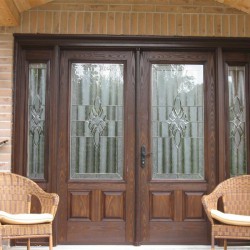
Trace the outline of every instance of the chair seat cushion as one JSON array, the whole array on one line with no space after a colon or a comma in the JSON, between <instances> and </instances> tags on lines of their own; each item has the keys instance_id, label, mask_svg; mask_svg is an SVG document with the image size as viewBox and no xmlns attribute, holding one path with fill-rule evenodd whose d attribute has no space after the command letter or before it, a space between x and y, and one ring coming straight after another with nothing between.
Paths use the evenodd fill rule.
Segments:
<instances>
[{"instance_id":1,"label":"chair seat cushion","mask_svg":"<svg viewBox=\"0 0 250 250\"><path fill-rule=\"evenodd\" d=\"M3 211L0 211L0 222L3 224L36 224L52 222L53 220L53 215L48 213L34 214L13 214L7 213Z\"/></svg>"},{"instance_id":2,"label":"chair seat cushion","mask_svg":"<svg viewBox=\"0 0 250 250\"><path fill-rule=\"evenodd\" d=\"M242 215L232 214L224 213L218 210L213 209L212 208L211 213L212 218L213 218L225 224L241 226L250 226L250 216L246 216Z\"/></svg>"}]
</instances>

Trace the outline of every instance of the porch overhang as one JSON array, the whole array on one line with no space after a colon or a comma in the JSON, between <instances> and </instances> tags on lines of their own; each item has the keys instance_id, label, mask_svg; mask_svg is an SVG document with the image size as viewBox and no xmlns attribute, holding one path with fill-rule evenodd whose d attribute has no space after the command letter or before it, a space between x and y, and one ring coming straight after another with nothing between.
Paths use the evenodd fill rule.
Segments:
<instances>
[{"instance_id":1,"label":"porch overhang","mask_svg":"<svg viewBox=\"0 0 250 250\"><path fill-rule=\"evenodd\" d=\"M20 17L21 13L35 7L37 7L53 1L54 0L4 0L0 0L0 26L18 26L20 23ZM250 1L248 0L213 0L220 3L221 3L249 14L250 12Z\"/></svg>"}]
</instances>

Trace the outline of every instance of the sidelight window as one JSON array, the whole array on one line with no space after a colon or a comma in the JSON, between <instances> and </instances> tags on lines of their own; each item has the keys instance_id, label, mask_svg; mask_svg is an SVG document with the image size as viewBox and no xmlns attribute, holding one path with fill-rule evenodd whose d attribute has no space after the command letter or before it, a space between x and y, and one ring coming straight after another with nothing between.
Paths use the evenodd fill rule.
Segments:
<instances>
[{"instance_id":1,"label":"sidelight window","mask_svg":"<svg viewBox=\"0 0 250 250\"><path fill-rule=\"evenodd\" d=\"M245 66L228 66L228 86L229 118L229 122L230 154L230 176L234 176L248 173L247 172L247 152L246 119L246 108L245 85Z\"/></svg>"},{"instance_id":2,"label":"sidelight window","mask_svg":"<svg viewBox=\"0 0 250 250\"><path fill-rule=\"evenodd\" d=\"M29 126L28 133L28 158L27 177L34 179L44 179L44 163L45 135L45 120L46 96L47 68L47 64L41 63L29 63L29 88L28 111L28 122Z\"/></svg>"}]
</instances>

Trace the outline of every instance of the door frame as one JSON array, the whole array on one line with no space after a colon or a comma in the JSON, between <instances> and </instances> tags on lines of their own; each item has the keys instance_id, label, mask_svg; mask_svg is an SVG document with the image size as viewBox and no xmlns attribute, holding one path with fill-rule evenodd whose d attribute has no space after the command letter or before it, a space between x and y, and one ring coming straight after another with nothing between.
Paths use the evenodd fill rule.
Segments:
<instances>
[{"instance_id":1,"label":"door frame","mask_svg":"<svg viewBox=\"0 0 250 250\"><path fill-rule=\"evenodd\" d=\"M146 51L153 50L155 51L160 50L169 51L177 49L183 51L206 51L210 50L214 55L215 60L216 92L217 109L215 115L217 136L216 137L217 152L216 161L218 166L211 189L220 182L227 178L227 142L225 133L226 121L225 109L226 107L224 94L225 88L223 53L229 51L250 53L250 38L219 38L189 37L163 37L133 36L73 35L21 34L14 34L14 55L15 61L14 66L13 113L12 160L11 158L12 167L11 171L22 175L26 174L27 159L25 150L26 146L26 141L25 137L27 124L23 116L25 108L25 96L21 89L20 78L23 82L26 73L20 70L25 60L25 52L31 50L46 50L51 52L51 73L52 77L51 81L56 85L53 88L53 99L57 104L58 100L59 79L60 51L63 49L82 49L86 48L91 49L114 49L134 50L136 55L135 68L137 73L136 86L136 111L138 116L140 89L137 87L140 80L139 76L140 66L139 57L141 48ZM40 184L43 188L55 193L58 189L57 177L59 160L54 154L48 159L49 167L51 172L46 185ZM55 119L49 123L54 124L51 138L52 148L57 148L58 144L57 123L56 115L59 107L55 106L52 110ZM140 166L140 160L139 125L137 121L135 125L136 131L136 142L135 151L136 155L135 166ZM135 232L140 232L140 216L139 201L136 201L136 211ZM135 233L134 245L139 245L141 241L138 233ZM135 195L139 194L139 185L137 181L135 184ZM136 167L135 175L137 180L139 177L139 173ZM55 244L57 241L57 233L55 230ZM55 228L58 222L58 218L55 221ZM248 140L248 147L250 143Z\"/></svg>"}]
</instances>

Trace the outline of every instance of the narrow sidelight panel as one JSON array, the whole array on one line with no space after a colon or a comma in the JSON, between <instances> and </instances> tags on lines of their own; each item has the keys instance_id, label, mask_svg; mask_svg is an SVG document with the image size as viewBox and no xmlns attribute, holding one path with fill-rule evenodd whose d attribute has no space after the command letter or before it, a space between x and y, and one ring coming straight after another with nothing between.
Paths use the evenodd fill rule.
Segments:
<instances>
[{"instance_id":1,"label":"narrow sidelight panel","mask_svg":"<svg viewBox=\"0 0 250 250\"><path fill-rule=\"evenodd\" d=\"M230 176L234 176L248 173L247 172L247 154L246 119L246 110L245 87L245 66L228 66L228 91L229 113L229 124L230 146Z\"/></svg>"},{"instance_id":2,"label":"narrow sidelight panel","mask_svg":"<svg viewBox=\"0 0 250 250\"><path fill-rule=\"evenodd\" d=\"M46 94L47 72L47 64L41 63L30 63L29 66L29 88L28 111L28 122L29 126L28 131L28 156L27 177L34 179L44 179L44 165L45 129L45 122Z\"/></svg>"}]
</instances>

